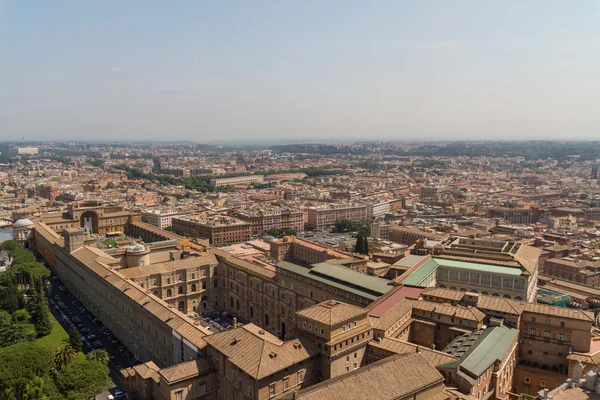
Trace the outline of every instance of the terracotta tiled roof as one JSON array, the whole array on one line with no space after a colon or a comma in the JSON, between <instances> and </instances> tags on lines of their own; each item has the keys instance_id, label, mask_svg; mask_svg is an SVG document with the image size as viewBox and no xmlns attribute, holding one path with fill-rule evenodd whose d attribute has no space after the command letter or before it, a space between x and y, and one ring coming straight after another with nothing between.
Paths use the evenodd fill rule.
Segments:
<instances>
[{"instance_id":1,"label":"terracotta tiled roof","mask_svg":"<svg viewBox=\"0 0 600 400\"><path fill-rule=\"evenodd\" d=\"M375 349L379 349L399 354L413 354L417 353L424 357L429 364L435 367L442 364L454 361L456 357L443 352L430 349L426 347L393 338L383 338L380 342L374 341L369 342L369 347Z\"/></svg>"},{"instance_id":2,"label":"terracotta tiled roof","mask_svg":"<svg viewBox=\"0 0 600 400\"><path fill-rule=\"evenodd\" d=\"M172 261L131 268L125 268L120 270L121 274L128 278L135 278L164 273L191 268L199 267L207 265L216 265L219 263L213 253L201 256L195 257L190 257L186 259Z\"/></svg>"},{"instance_id":3,"label":"terracotta tiled roof","mask_svg":"<svg viewBox=\"0 0 600 400\"><path fill-rule=\"evenodd\" d=\"M348 320L357 318L366 312L364 308L359 307L333 300L329 300L304 309L298 312L297 315L315 321L328 325L333 326Z\"/></svg>"},{"instance_id":4,"label":"terracotta tiled roof","mask_svg":"<svg viewBox=\"0 0 600 400\"><path fill-rule=\"evenodd\" d=\"M207 357L204 357L175 365L167 368L161 369L158 373L167 383L172 383L186 379L193 378L205 372L212 370L214 367L212 360Z\"/></svg>"},{"instance_id":5,"label":"terracotta tiled roof","mask_svg":"<svg viewBox=\"0 0 600 400\"><path fill-rule=\"evenodd\" d=\"M296 393L296 400L362 400L366 399L377 400L389 400L405 398L425 389L438 385L442 388L443 377L434 367L430 365L424 357L419 354L396 355L379 361L333 379L328 380L303 390Z\"/></svg>"},{"instance_id":6,"label":"terracotta tiled roof","mask_svg":"<svg viewBox=\"0 0 600 400\"><path fill-rule=\"evenodd\" d=\"M260 380L277 372L306 360L320 353L312 343L302 343L296 339L284 342L253 324L248 324L238 328L208 336L204 338L209 345L226 356L232 364L239 368L254 378Z\"/></svg>"},{"instance_id":7,"label":"terracotta tiled roof","mask_svg":"<svg viewBox=\"0 0 600 400\"><path fill-rule=\"evenodd\" d=\"M411 312L413 305L413 301L404 298L399 301L393 306L379 316L373 316L369 315L369 318L374 329L387 330L402 318L402 317Z\"/></svg>"},{"instance_id":8,"label":"terracotta tiled roof","mask_svg":"<svg viewBox=\"0 0 600 400\"><path fill-rule=\"evenodd\" d=\"M425 301L412 301L413 309L417 309L425 311L433 312L466 320L477 321L483 321L485 317L484 313L474 307L469 308L465 307L454 306L447 304Z\"/></svg>"},{"instance_id":9,"label":"terracotta tiled roof","mask_svg":"<svg viewBox=\"0 0 600 400\"><path fill-rule=\"evenodd\" d=\"M574 319L587 321L594 322L594 313L589 311L585 311L577 309L572 309L561 307L550 306L541 304L528 303L524 303L524 311L539 314L559 317L564 318Z\"/></svg>"}]
</instances>

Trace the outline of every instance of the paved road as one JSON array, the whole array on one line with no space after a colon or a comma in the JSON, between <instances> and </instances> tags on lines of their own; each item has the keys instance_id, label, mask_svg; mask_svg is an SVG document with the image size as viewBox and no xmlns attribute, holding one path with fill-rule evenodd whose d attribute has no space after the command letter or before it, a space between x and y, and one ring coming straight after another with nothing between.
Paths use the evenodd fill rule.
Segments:
<instances>
[{"instance_id":1,"label":"paved road","mask_svg":"<svg viewBox=\"0 0 600 400\"><path fill-rule=\"evenodd\" d=\"M60 281L56 280L51 280L52 286L52 295L49 302L52 313L68 333L72 328L76 328L84 340L84 345L83 352L87 353L93 349L95 341L99 341L99 348L107 351L112 360L109 363L110 376L112 381L112 387L108 390L95 397L99 400L107 400L110 393L114 394L115 390L122 390L122 381L120 369L134 365L138 363L135 359L116 339L99 321L94 322L94 316L88 311L66 290L60 290ZM93 334L95 338L89 339Z\"/></svg>"}]
</instances>

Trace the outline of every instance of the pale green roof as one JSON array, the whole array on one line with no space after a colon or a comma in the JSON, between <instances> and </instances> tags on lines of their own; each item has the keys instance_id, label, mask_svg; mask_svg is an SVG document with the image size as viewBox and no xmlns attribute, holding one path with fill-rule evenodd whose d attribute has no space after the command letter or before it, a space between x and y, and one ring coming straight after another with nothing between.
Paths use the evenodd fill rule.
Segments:
<instances>
[{"instance_id":1,"label":"pale green roof","mask_svg":"<svg viewBox=\"0 0 600 400\"><path fill-rule=\"evenodd\" d=\"M421 284L425 278L437 269L440 265L452 268L460 269L477 272L481 272L509 276L518 276L522 275L523 270L519 268L497 265L471 262L438 258L433 258L418 268L402 281L403 284L417 286Z\"/></svg>"},{"instance_id":2,"label":"pale green roof","mask_svg":"<svg viewBox=\"0 0 600 400\"><path fill-rule=\"evenodd\" d=\"M438 258L433 259L440 265L449 267L453 268L464 269L472 271L492 273L501 275L505 275L520 276L523 271L521 268L497 265L462 261Z\"/></svg>"},{"instance_id":3,"label":"pale green roof","mask_svg":"<svg viewBox=\"0 0 600 400\"><path fill-rule=\"evenodd\" d=\"M403 284L408 285L419 286L425 278L437 269L439 265L434 259L431 259L418 268L402 281Z\"/></svg>"},{"instance_id":4,"label":"pale green roof","mask_svg":"<svg viewBox=\"0 0 600 400\"><path fill-rule=\"evenodd\" d=\"M458 360L438 366L440 368L459 368L472 374L475 378L481 375L493 364L497 361L502 361L510 351L518 335L519 330L510 328L503 326L502 327L496 326L460 336L454 339L443 351L460 358Z\"/></svg>"}]
</instances>

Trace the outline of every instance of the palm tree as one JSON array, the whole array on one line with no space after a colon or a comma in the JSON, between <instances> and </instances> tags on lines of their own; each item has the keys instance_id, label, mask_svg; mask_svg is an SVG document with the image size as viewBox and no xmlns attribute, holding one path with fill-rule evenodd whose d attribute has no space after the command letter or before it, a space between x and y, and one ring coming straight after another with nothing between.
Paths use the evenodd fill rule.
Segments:
<instances>
[{"instance_id":1,"label":"palm tree","mask_svg":"<svg viewBox=\"0 0 600 400\"><path fill-rule=\"evenodd\" d=\"M70 363L75 357L76 353L74 349L68 344L63 345L65 346L60 347L56 350L55 355L54 361L56 369L59 370L63 367Z\"/></svg>"},{"instance_id":2,"label":"palm tree","mask_svg":"<svg viewBox=\"0 0 600 400\"><path fill-rule=\"evenodd\" d=\"M102 363L107 366L109 360L109 356L107 352L103 350L99 349L89 352L86 356L86 358L91 361L97 361Z\"/></svg>"}]
</instances>

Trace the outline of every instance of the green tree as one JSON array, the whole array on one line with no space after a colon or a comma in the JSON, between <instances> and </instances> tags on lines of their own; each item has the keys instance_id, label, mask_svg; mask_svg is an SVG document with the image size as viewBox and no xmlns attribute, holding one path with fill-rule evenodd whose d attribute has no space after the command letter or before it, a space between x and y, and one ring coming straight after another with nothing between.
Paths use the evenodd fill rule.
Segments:
<instances>
[{"instance_id":1,"label":"green tree","mask_svg":"<svg viewBox=\"0 0 600 400\"><path fill-rule=\"evenodd\" d=\"M89 399L107 389L110 385L109 371L107 366L101 362L87 359L72 362L63 368L56 376L56 386L65 399L72 400Z\"/></svg>"},{"instance_id":2,"label":"green tree","mask_svg":"<svg viewBox=\"0 0 600 400\"><path fill-rule=\"evenodd\" d=\"M21 247L20 243L14 240L9 240L2 242L0 245L0 251L6 251L12 258L12 256L17 248L21 248Z\"/></svg>"},{"instance_id":3,"label":"green tree","mask_svg":"<svg viewBox=\"0 0 600 400\"><path fill-rule=\"evenodd\" d=\"M83 348L83 344L79 334L77 330L73 328L69 331L69 337L68 342L71 347L77 352L81 352Z\"/></svg>"},{"instance_id":4,"label":"green tree","mask_svg":"<svg viewBox=\"0 0 600 400\"><path fill-rule=\"evenodd\" d=\"M357 236L357 239L355 245L355 252L360 254L364 254L364 244L363 235L359 233Z\"/></svg>"},{"instance_id":5,"label":"green tree","mask_svg":"<svg viewBox=\"0 0 600 400\"><path fill-rule=\"evenodd\" d=\"M64 344L66 345L60 347L55 351L54 360L54 365L57 370L60 370L69 364L75 358L76 352L69 344Z\"/></svg>"},{"instance_id":6,"label":"green tree","mask_svg":"<svg viewBox=\"0 0 600 400\"><path fill-rule=\"evenodd\" d=\"M363 245L362 247L364 252L360 254L368 255L369 253L369 248L368 237L365 235L363 235Z\"/></svg>"},{"instance_id":7,"label":"green tree","mask_svg":"<svg viewBox=\"0 0 600 400\"><path fill-rule=\"evenodd\" d=\"M23 342L0 349L0 398L22 398L26 387L31 381L48 373L52 364L52 352L44 347L34 343Z\"/></svg>"},{"instance_id":8,"label":"green tree","mask_svg":"<svg viewBox=\"0 0 600 400\"><path fill-rule=\"evenodd\" d=\"M12 279L7 279L6 286L0 289L0 307L4 310L10 313L14 312L19 308L20 300L21 295Z\"/></svg>"},{"instance_id":9,"label":"green tree","mask_svg":"<svg viewBox=\"0 0 600 400\"><path fill-rule=\"evenodd\" d=\"M97 350L93 350L86 355L86 358L91 361L95 361L100 362L105 365L108 365L109 359L109 355L105 350L99 349L95 349Z\"/></svg>"},{"instance_id":10,"label":"green tree","mask_svg":"<svg viewBox=\"0 0 600 400\"><path fill-rule=\"evenodd\" d=\"M34 334L29 332L29 328L26 324L19 322L10 324L0 327L0 346L4 347L13 345L22 342L29 342L34 340Z\"/></svg>"},{"instance_id":11,"label":"green tree","mask_svg":"<svg viewBox=\"0 0 600 400\"><path fill-rule=\"evenodd\" d=\"M50 314L47 299L42 291L35 291L28 303L28 309L31 315L32 322L34 323L38 336L47 336L52 330L53 323Z\"/></svg>"},{"instance_id":12,"label":"green tree","mask_svg":"<svg viewBox=\"0 0 600 400\"><path fill-rule=\"evenodd\" d=\"M197 242L196 241L198 237L198 232L197 234L196 230L192 230L191 235L191 239L193 242Z\"/></svg>"}]
</instances>

